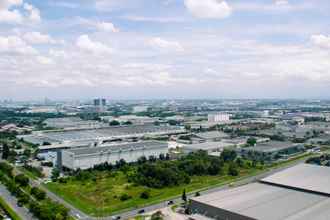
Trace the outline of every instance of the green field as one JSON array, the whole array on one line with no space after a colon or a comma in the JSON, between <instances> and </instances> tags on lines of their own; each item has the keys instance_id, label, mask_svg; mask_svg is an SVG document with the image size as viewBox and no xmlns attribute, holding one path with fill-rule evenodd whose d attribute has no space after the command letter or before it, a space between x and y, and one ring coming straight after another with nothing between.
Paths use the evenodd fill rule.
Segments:
<instances>
[{"instance_id":1,"label":"green field","mask_svg":"<svg viewBox=\"0 0 330 220\"><path fill-rule=\"evenodd\" d=\"M22 220L9 205L0 197L0 204L1 208L3 208L8 215L14 220Z\"/></svg>"},{"instance_id":2,"label":"green field","mask_svg":"<svg viewBox=\"0 0 330 220\"><path fill-rule=\"evenodd\" d=\"M209 188L224 185L247 177L256 175L278 167L286 166L299 160L304 160L311 156L311 154L304 154L291 159L267 166L262 169L251 168L240 170L240 175L236 177L226 175L208 176L193 176L191 179L191 183L183 185L158 189L136 185L132 183L128 183L126 176L121 171L111 172L99 172L96 179L92 180L78 181L70 177L66 183L53 182L46 185L47 188L62 197L62 198L87 214L94 216L107 216L122 211L137 208L167 200L180 196L185 188L187 193L190 193L200 191ZM140 198L140 194L145 190L149 190L150 194L150 199L144 199ZM120 196L124 193L132 197L125 201L120 201Z\"/></svg>"},{"instance_id":3,"label":"green field","mask_svg":"<svg viewBox=\"0 0 330 220\"><path fill-rule=\"evenodd\" d=\"M75 180L70 180L66 183L60 183L56 182L47 184L46 187L52 191L59 195L67 201L88 214L95 216L104 216L128 209L135 208L163 201L178 196L180 196L184 189L188 192L192 192L211 186L225 184L240 178L225 175L211 176L193 176L190 184L173 187L158 189L135 185L132 183L128 183L125 175L121 172L116 172L115 176L104 172L98 174L96 181L91 180L87 180L83 182ZM253 175L259 171L255 169L241 171L240 177L244 176ZM140 198L140 194L146 190L150 190L150 199L144 199ZM125 193L133 198L121 202L120 196Z\"/></svg>"}]
</instances>

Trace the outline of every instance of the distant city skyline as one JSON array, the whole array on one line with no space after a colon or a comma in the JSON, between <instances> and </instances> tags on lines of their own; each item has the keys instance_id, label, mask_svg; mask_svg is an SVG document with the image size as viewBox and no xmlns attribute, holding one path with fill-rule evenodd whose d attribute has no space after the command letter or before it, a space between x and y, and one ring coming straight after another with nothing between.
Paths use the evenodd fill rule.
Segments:
<instances>
[{"instance_id":1,"label":"distant city skyline","mask_svg":"<svg viewBox=\"0 0 330 220\"><path fill-rule=\"evenodd\" d=\"M78 0L71 1L58 0L1 0L0 5L0 100L42 100L46 97L53 100L93 99L99 97L114 99L192 99L269 98L330 99L330 93L330 2L326 0L183 0Z\"/></svg>"}]
</instances>

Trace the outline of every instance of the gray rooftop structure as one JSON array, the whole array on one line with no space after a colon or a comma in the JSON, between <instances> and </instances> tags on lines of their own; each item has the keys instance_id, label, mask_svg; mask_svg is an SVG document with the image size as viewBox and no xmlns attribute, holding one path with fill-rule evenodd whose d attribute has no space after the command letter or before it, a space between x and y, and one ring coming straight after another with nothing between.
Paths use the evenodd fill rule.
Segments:
<instances>
[{"instance_id":1,"label":"gray rooftop structure","mask_svg":"<svg viewBox=\"0 0 330 220\"><path fill-rule=\"evenodd\" d=\"M197 133L194 135L202 139L207 140L221 140L221 139L229 137L229 135L223 132L217 131L208 131L210 132L205 132Z\"/></svg>"},{"instance_id":2,"label":"gray rooftop structure","mask_svg":"<svg viewBox=\"0 0 330 220\"><path fill-rule=\"evenodd\" d=\"M128 151L139 150L148 149L167 148L168 146L169 145L165 142L153 141L148 141L144 142L133 142L121 144L108 145L104 146L96 147L92 147L74 148L66 150L67 151L74 154L75 156L99 154L102 153L110 153Z\"/></svg>"},{"instance_id":3,"label":"gray rooftop structure","mask_svg":"<svg viewBox=\"0 0 330 220\"><path fill-rule=\"evenodd\" d=\"M261 180L261 182L296 189L317 193L328 195L330 196L330 169L329 167L313 165L309 164L301 164L285 170L268 177Z\"/></svg>"},{"instance_id":4,"label":"gray rooftop structure","mask_svg":"<svg viewBox=\"0 0 330 220\"><path fill-rule=\"evenodd\" d=\"M251 220L255 219L262 220L291 220L295 219L304 220L324 220L330 218L330 201L329 197L320 195L303 192L285 188L258 183L253 183L247 185L202 196L193 198L191 201L191 208L193 213L196 212L218 219L241 220Z\"/></svg>"},{"instance_id":5,"label":"gray rooftop structure","mask_svg":"<svg viewBox=\"0 0 330 220\"><path fill-rule=\"evenodd\" d=\"M121 138L140 137L147 135L160 135L184 132L184 128L177 126L165 126L143 125L133 125L129 126L120 126L104 128L94 129L86 129L63 131L45 132L41 132L35 133L31 135L23 135L18 138L22 138L27 141L36 144L42 144L43 142L58 143L80 141L100 141L109 140L117 138Z\"/></svg>"},{"instance_id":6,"label":"gray rooftop structure","mask_svg":"<svg viewBox=\"0 0 330 220\"><path fill-rule=\"evenodd\" d=\"M268 153L275 152L291 148L300 146L301 144L294 143L290 142L274 141L268 141L270 142L258 143L256 146L252 147L248 147L243 149L246 151L256 151Z\"/></svg>"}]
</instances>

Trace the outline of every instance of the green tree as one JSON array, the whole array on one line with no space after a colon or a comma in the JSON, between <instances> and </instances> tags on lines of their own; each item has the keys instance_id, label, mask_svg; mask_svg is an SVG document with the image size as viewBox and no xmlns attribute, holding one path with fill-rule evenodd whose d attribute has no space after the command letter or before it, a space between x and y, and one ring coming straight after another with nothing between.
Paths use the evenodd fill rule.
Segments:
<instances>
[{"instance_id":1,"label":"green tree","mask_svg":"<svg viewBox=\"0 0 330 220\"><path fill-rule=\"evenodd\" d=\"M256 138L251 137L247 139L247 144L250 146L254 146L257 142Z\"/></svg>"},{"instance_id":2,"label":"green tree","mask_svg":"<svg viewBox=\"0 0 330 220\"><path fill-rule=\"evenodd\" d=\"M120 122L116 120L112 120L109 124L111 126L119 126L120 124Z\"/></svg>"},{"instance_id":3,"label":"green tree","mask_svg":"<svg viewBox=\"0 0 330 220\"><path fill-rule=\"evenodd\" d=\"M8 159L10 150L8 144L6 143L4 143L2 149L2 159L6 159L4 160Z\"/></svg>"},{"instance_id":4,"label":"green tree","mask_svg":"<svg viewBox=\"0 0 330 220\"><path fill-rule=\"evenodd\" d=\"M52 181L57 181L58 177L59 179L60 174L60 170L57 168L53 168L52 172L51 173L51 177Z\"/></svg>"},{"instance_id":5,"label":"green tree","mask_svg":"<svg viewBox=\"0 0 330 220\"><path fill-rule=\"evenodd\" d=\"M15 182L21 186L25 187L26 186L29 184L29 178L27 177L23 174L19 174L15 176Z\"/></svg>"},{"instance_id":6,"label":"green tree","mask_svg":"<svg viewBox=\"0 0 330 220\"><path fill-rule=\"evenodd\" d=\"M187 198L186 191L184 188L182 195L182 200L186 202L187 202Z\"/></svg>"}]
</instances>

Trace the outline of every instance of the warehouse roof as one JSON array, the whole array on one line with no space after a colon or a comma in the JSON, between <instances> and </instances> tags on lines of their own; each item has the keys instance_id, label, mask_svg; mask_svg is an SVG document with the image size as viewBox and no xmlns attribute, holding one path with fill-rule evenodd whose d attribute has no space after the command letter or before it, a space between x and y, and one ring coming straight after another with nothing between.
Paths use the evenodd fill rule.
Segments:
<instances>
[{"instance_id":1,"label":"warehouse roof","mask_svg":"<svg viewBox=\"0 0 330 220\"><path fill-rule=\"evenodd\" d=\"M305 191L309 191L323 194L330 195L330 189L329 185L330 183L330 169L329 167L307 164L301 164L285 170L263 179L262 178L262 182L279 185L291 188L300 189Z\"/></svg>"},{"instance_id":2,"label":"warehouse roof","mask_svg":"<svg viewBox=\"0 0 330 220\"><path fill-rule=\"evenodd\" d=\"M222 142L208 142L193 144L188 144L184 146L183 147L183 148L191 150L208 150L219 149L229 147L235 146L235 144L221 141Z\"/></svg>"},{"instance_id":3,"label":"warehouse roof","mask_svg":"<svg viewBox=\"0 0 330 220\"><path fill-rule=\"evenodd\" d=\"M209 139L224 138L229 136L229 135L223 132L217 131L208 131L210 132L205 132L194 134L198 137L204 139Z\"/></svg>"},{"instance_id":4,"label":"warehouse roof","mask_svg":"<svg viewBox=\"0 0 330 220\"><path fill-rule=\"evenodd\" d=\"M65 151L70 152L74 154L75 156L88 155L94 154L109 153L121 151L139 150L148 149L168 148L168 144L165 142L151 141L147 141L145 142L133 142L122 144L109 145L105 146L97 147L92 147L76 148L67 150Z\"/></svg>"},{"instance_id":5,"label":"warehouse roof","mask_svg":"<svg viewBox=\"0 0 330 220\"><path fill-rule=\"evenodd\" d=\"M250 150L254 151L267 152L274 152L287 149L295 146L299 146L299 144L289 142L273 141L268 141L270 142L258 143L256 146L252 147L248 147L243 149L248 151Z\"/></svg>"},{"instance_id":6,"label":"warehouse roof","mask_svg":"<svg viewBox=\"0 0 330 220\"><path fill-rule=\"evenodd\" d=\"M326 196L293 190L281 187L258 183L254 183L232 189L220 191L202 196L193 198L191 200L198 202L217 208L235 213L255 219L264 220L275 220L279 219L292 220L307 220L311 219L316 220L330 219L330 198Z\"/></svg>"}]
</instances>

